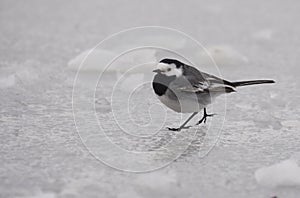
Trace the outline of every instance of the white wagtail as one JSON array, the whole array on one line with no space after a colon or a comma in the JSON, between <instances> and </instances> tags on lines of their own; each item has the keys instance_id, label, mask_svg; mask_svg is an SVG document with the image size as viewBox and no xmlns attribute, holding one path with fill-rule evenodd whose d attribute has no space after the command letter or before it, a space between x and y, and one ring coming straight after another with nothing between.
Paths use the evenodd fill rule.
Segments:
<instances>
[{"instance_id":1,"label":"white wagtail","mask_svg":"<svg viewBox=\"0 0 300 198\"><path fill-rule=\"evenodd\" d=\"M167 58L160 61L157 65L157 68L153 72L157 73L154 78L152 84L155 93L163 104L176 112L187 113L193 113L179 128L167 128L170 130L179 131L185 128L190 128L185 126L195 115L203 109L204 113L202 118L197 123L197 125L203 122L205 123L208 116L212 116L215 114L207 114L206 109L207 105L211 104L216 97L225 93L235 92L236 87L258 84L271 83L275 82L272 80L255 80L231 82L200 71L194 67L190 66L177 60Z\"/></svg>"}]
</instances>

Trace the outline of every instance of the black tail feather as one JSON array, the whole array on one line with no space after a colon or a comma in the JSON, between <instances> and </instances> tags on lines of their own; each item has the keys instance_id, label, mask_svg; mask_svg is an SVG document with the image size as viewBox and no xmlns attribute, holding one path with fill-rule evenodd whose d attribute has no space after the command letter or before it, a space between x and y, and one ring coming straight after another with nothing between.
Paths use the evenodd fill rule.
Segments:
<instances>
[{"instance_id":1,"label":"black tail feather","mask_svg":"<svg viewBox=\"0 0 300 198\"><path fill-rule=\"evenodd\" d=\"M275 81L273 80L252 80L250 81L244 81L232 82L232 84L234 87L245 86L259 84L271 83L275 83Z\"/></svg>"}]
</instances>

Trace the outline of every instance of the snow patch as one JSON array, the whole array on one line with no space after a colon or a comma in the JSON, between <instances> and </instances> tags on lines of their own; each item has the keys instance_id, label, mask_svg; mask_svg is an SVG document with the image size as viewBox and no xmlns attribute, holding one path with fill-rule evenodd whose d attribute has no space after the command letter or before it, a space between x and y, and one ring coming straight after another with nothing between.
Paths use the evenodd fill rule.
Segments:
<instances>
[{"instance_id":1,"label":"snow patch","mask_svg":"<svg viewBox=\"0 0 300 198\"><path fill-rule=\"evenodd\" d=\"M173 172L164 173L158 172L151 172L153 173L148 173L141 175L137 178L135 182L138 187L138 191L145 195L153 195L152 197L155 197L154 195L158 195L156 197L164 197L164 195L169 195L173 191L174 187L178 186L178 182L177 175Z\"/></svg>"},{"instance_id":2,"label":"snow patch","mask_svg":"<svg viewBox=\"0 0 300 198\"><path fill-rule=\"evenodd\" d=\"M273 165L272 165L268 167L264 167L259 169L255 172L255 178L258 184L268 187L290 186L299 186L300 184L300 168L297 163L298 162L294 159L289 159Z\"/></svg>"},{"instance_id":3,"label":"snow patch","mask_svg":"<svg viewBox=\"0 0 300 198\"><path fill-rule=\"evenodd\" d=\"M48 192L39 192L35 194L35 195L23 197L24 198L57 198L56 194Z\"/></svg>"},{"instance_id":4,"label":"snow patch","mask_svg":"<svg viewBox=\"0 0 300 198\"><path fill-rule=\"evenodd\" d=\"M23 69L22 69L16 72L16 77L21 84L23 83L28 84L30 84L39 79L40 79L40 75L36 68L32 68L28 67Z\"/></svg>"},{"instance_id":5,"label":"snow patch","mask_svg":"<svg viewBox=\"0 0 300 198\"><path fill-rule=\"evenodd\" d=\"M300 122L297 120L284 120L286 121L281 121L281 124L286 127L296 127L294 128L299 127L300 127Z\"/></svg>"},{"instance_id":6,"label":"snow patch","mask_svg":"<svg viewBox=\"0 0 300 198\"><path fill-rule=\"evenodd\" d=\"M273 31L269 29L265 29L258 31L253 34L253 38L257 39L258 40L271 40L273 35Z\"/></svg>"},{"instance_id":7,"label":"snow patch","mask_svg":"<svg viewBox=\"0 0 300 198\"><path fill-rule=\"evenodd\" d=\"M77 56L68 62L68 69L70 70L77 71L80 67L80 71L98 71L117 72L121 72L123 73L135 67L137 67L137 69L131 71L132 73L137 72L144 72L148 69L150 72L152 68L139 67L136 66L143 64L151 62L155 62L157 61L154 55L155 51L151 49L145 49L129 52L124 54L107 50L99 49L92 50L87 50L81 53Z\"/></svg>"},{"instance_id":8,"label":"snow patch","mask_svg":"<svg viewBox=\"0 0 300 198\"><path fill-rule=\"evenodd\" d=\"M214 46L206 47L207 51L202 51L199 56L199 60L201 64L206 65L214 65L211 59L212 58L218 66L233 66L248 63L248 58L230 46L226 45L216 45Z\"/></svg>"},{"instance_id":9,"label":"snow patch","mask_svg":"<svg viewBox=\"0 0 300 198\"><path fill-rule=\"evenodd\" d=\"M208 12L214 14L220 14L222 12L223 8L221 7L219 6L221 5L206 5L208 6L204 6L204 9Z\"/></svg>"},{"instance_id":10,"label":"snow patch","mask_svg":"<svg viewBox=\"0 0 300 198\"><path fill-rule=\"evenodd\" d=\"M94 50L90 49L92 50L87 50L81 53L74 58L69 61L68 64L68 69L77 71L82 63L82 67L79 69L86 71L91 71L104 70L106 66L107 65L102 65L100 64L104 62L108 63L116 57L117 55L110 51L106 50Z\"/></svg>"},{"instance_id":11,"label":"snow patch","mask_svg":"<svg viewBox=\"0 0 300 198\"><path fill-rule=\"evenodd\" d=\"M136 193L133 189L129 189L131 190L124 191L118 194L117 197L118 198L140 198L141 196Z\"/></svg>"},{"instance_id":12,"label":"snow patch","mask_svg":"<svg viewBox=\"0 0 300 198\"><path fill-rule=\"evenodd\" d=\"M8 88L13 87L20 84L31 84L35 82L36 80L40 79L40 73L41 73L36 66L38 63L34 61L30 60L29 60L27 61L26 61L20 65L14 65L10 67L6 67L0 68L0 88Z\"/></svg>"},{"instance_id":13,"label":"snow patch","mask_svg":"<svg viewBox=\"0 0 300 198\"><path fill-rule=\"evenodd\" d=\"M13 74L11 75L0 78L0 88L7 88L11 87L15 85L15 75Z\"/></svg>"},{"instance_id":14,"label":"snow patch","mask_svg":"<svg viewBox=\"0 0 300 198\"><path fill-rule=\"evenodd\" d=\"M154 66L159 61L164 58L176 58L181 59L180 54L176 54L172 52L161 49L154 49L139 49L131 51L128 51L128 53L124 53L119 50L115 51L103 49L97 49L87 50L81 53L72 59L68 63L68 69L70 70L77 71L80 67L80 71L88 72L91 71L96 71L119 72L123 73L127 71L131 73L149 73ZM248 58L232 47L227 45L217 45L213 46L210 46L205 49L208 49L197 53L192 51L190 53L190 55L195 57L195 60L201 64L210 66L214 64L211 58L215 61L217 65L221 66L228 65L239 65L243 64L248 63ZM178 51L192 50L184 46L184 39L178 46L174 46Z\"/></svg>"}]
</instances>

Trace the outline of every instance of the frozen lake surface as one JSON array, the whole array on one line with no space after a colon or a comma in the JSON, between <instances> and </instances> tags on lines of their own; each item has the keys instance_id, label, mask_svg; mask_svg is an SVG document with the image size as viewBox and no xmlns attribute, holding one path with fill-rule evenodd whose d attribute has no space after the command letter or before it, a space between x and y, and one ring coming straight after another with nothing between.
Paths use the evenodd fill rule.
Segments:
<instances>
[{"instance_id":1,"label":"frozen lake surface","mask_svg":"<svg viewBox=\"0 0 300 198\"><path fill-rule=\"evenodd\" d=\"M9 1L1 0L0 5L0 51L0 162L0 197L37 198L102 197L203 197L207 198L226 197L247 197L269 198L273 196L297 198L300 193L300 186L271 187L259 185L255 179L255 172L260 168L281 162L300 152L300 103L299 55L300 37L300 26L296 23L300 16L300 1L295 1L226 1L196 1L185 3L181 1L155 2L148 3L116 1L112 2L104 1L75 2L59 1ZM229 80L258 79L274 79L277 83L272 85L244 87L226 97L226 115L222 110L222 97L213 107L213 113L219 114L209 120L207 124L179 133L165 130L165 126L177 127L181 115L168 111L167 119L161 130L154 134L155 124L165 116L158 108L150 109L152 113L150 118L148 108L159 102L155 97L148 82L131 95L128 105L132 117L128 117L126 109L122 110L123 99L128 97L128 91L117 91L114 100L116 106L113 110L108 96L121 73L107 73L102 87L95 88L88 83L97 77L91 72L85 73L76 93L79 112L78 119L83 131L78 135L74 122L72 107L72 95L75 72L68 68L68 62L81 53L91 48L108 36L126 28L150 24L171 27L187 33L202 43L216 60L223 77ZM165 145L170 145L168 152L162 151L150 156L142 155L140 164L134 162L135 158L110 149L109 145L104 144L104 137L100 136L88 118L95 112L105 134L118 146L131 151L152 151ZM151 167L166 166L150 173L132 173L118 170L106 165L92 156L83 143L102 157L120 167L138 168L147 165ZM147 129L143 130L133 127L128 129L133 135L123 133L119 126L129 127L130 120ZM138 79L138 83L152 78L151 70L142 74L134 74L133 79ZM135 80L130 79L119 89L134 88ZM218 135L217 145L204 157L199 157L199 153L205 153L214 143ZM90 101L90 91L95 89L96 101ZM207 63L206 57L199 54L199 64ZM221 133L213 128L220 125L225 117ZM81 100L95 105L95 111L87 106ZM210 72L210 67L206 65L197 67ZM113 118L115 110L120 126L116 124ZM171 140L178 140L177 144L167 144ZM146 125L152 120L154 124Z\"/></svg>"}]
</instances>

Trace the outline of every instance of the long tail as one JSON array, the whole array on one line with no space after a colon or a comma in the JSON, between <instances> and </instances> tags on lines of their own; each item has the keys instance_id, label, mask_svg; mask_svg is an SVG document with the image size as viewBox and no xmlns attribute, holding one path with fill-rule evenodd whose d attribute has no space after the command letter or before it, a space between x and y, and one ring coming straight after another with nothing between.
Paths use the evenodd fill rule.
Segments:
<instances>
[{"instance_id":1,"label":"long tail","mask_svg":"<svg viewBox=\"0 0 300 198\"><path fill-rule=\"evenodd\" d=\"M273 80L252 80L250 81L244 81L232 82L232 83L235 87L244 86L259 84L271 83L275 83L275 81Z\"/></svg>"}]
</instances>

